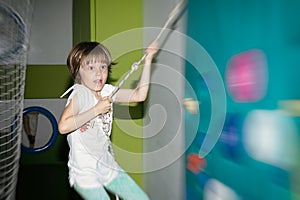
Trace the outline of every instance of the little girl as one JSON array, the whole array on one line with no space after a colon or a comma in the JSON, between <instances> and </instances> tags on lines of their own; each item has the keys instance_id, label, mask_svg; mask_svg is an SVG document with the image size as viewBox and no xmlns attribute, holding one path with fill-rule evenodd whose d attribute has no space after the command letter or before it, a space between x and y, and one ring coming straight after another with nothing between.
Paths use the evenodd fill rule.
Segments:
<instances>
[{"instance_id":1,"label":"little girl","mask_svg":"<svg viewBox=\"0 0 300 200\"><path fill-rule=\"evenodd\" d=\"M145 59L141 76L138 84L135 89L119 89L112 99L108 97L116 87L106 83L111 67L113 64L109 50L101 44L96 42L84 42L80 43L73 48L69 54L67 60L67 65L75 83L66 93L73 89L69 97L65 108L61 116L58 126L60 134L68 134L67 138L70 149L68 165L69 169L69 181L71 186L85 199L89 200L110 199L105 190L106 189L117 195L124 200L140 200L149 199L145 193L116 162L113 155L110 138L112 122L112 102L140 102L146 99L149 87L150 79L150 69L153 56L157 53L157 43L155 40L146 50L147 55Z\"/></svg>"}]
</instances>

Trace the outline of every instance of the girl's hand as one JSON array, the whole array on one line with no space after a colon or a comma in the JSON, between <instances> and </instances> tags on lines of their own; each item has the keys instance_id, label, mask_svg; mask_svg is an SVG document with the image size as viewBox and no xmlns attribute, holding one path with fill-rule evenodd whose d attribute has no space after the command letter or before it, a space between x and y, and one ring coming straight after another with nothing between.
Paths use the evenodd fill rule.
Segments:
<instances>
[{"instance_id":1,"label":"girl's hand","mask_svg":"<svg viewBox=\"0 0 300 200\"><path fill-rule=\"evenodd\" d=\"M95 106L96 111L98 115L101 114L103 114L109 112L111 108L111 102L112 102L111 98L107 97L102 98L104 99L99 100Z\"/></svg>"},{"instance_id":2,"label":"girl's hand","mask_svg":"<svg viewBox=\"0 0 300 200\"><path fill-rule=\"evenodd\" d=\"M147 48L145 51L147 54L146 58L144 59L147 61L152 61L153 58L156 53L157 53L158 49L158 41L156 40L154 40Z\"/></svg>"}]
</instances>

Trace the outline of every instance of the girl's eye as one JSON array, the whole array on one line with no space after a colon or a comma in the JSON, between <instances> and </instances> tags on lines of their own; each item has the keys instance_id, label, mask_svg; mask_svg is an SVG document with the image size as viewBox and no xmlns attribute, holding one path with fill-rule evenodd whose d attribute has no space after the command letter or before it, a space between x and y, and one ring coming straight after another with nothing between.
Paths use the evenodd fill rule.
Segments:
<instances>
[{"instance_id":1,"label":"girl's eye","mask_svg":"<svg viewBox=\"0 0 300 200\"><path fill-rule=\"evenodd\" d=\"M95 70L94 69L94 66L90 66L87 68L91 71Z\"/></svg>"},{"instance_id":2,"label":"girl's eye","mask_svg":"<svg viewBox=\"0 0 300 200\"><path fill-rule=\"evenodd\" d=\"M102 65L101 68L103 70L107 70L108 68L108 66L106 65Z\"/></svg>"}]
</instances>

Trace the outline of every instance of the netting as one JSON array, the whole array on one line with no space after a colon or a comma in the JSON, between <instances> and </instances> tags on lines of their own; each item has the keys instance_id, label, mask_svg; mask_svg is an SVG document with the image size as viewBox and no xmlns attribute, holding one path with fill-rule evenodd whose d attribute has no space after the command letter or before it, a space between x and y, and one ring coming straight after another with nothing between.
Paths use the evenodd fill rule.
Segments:
<instances>
[{"instance_id":1,"label":"netting","mask_svg":"<svg viewBox=\"0 0 300 200\"><path fill-rule=\"evenodd\" d=\"M23 106L24 94L27 50L29 34L29 26L33 8L32 4L33 4L32 0L0 0L0 199L15 199L15 192L17 181L19 165L21 139Z\"/></svg>"}]
</instances>

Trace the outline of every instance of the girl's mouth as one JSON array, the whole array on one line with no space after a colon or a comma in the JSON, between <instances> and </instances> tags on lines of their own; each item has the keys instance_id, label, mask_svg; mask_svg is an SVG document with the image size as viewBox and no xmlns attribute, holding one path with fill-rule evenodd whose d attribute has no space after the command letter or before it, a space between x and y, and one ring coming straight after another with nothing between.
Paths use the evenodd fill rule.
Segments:
<instances>
[{"instance_id":1,"label":"girl's mouth","mask_svg":"<svg viewBox=\"0 0 300 200\"><path fill-rule=\"evenodd\" d=\"M100 79L98 79L93 82L97 84L102 84L102 80Z\"/></svg>"}]
</instances>

